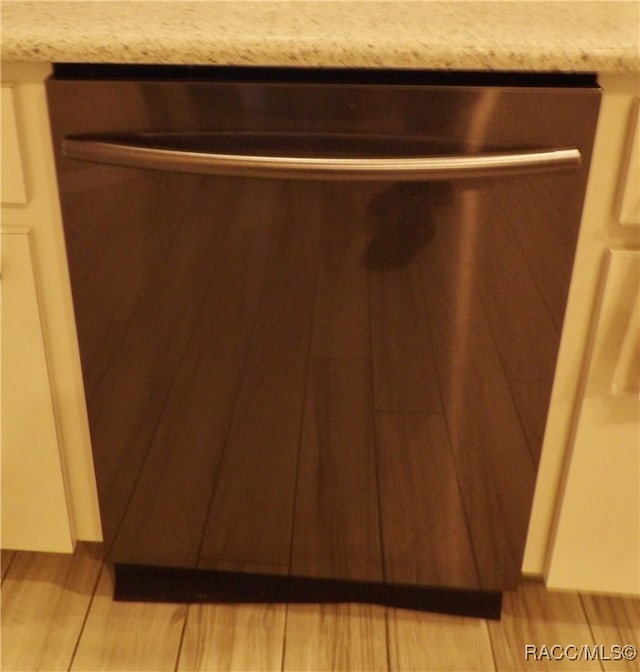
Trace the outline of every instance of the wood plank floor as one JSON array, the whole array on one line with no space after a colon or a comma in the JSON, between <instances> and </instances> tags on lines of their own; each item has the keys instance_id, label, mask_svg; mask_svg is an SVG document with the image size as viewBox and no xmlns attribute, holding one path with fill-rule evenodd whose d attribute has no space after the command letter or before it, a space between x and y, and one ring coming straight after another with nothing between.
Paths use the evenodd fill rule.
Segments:
<instances>
[{"instance_id":1,"label":"wood plank floor","mask_svg":"<svg viewBox=\"0 0 640 672\"><path fill-rule=\"evenodd\" d=\"M640 661L590 660L525 660L525 645L601 646L607 655L615 644L640 647L640 600L549 592L537 581L523 581L518 589L506 594L501 622L446 616L357 604L319 605L205 605L114 603L111 597L112 579L110 569L102 560L102 547L96 544L79 544L74 556L2 551L2 670L6 672L58 671L95 672L106 670L126 672L254 670L295 671L307 670L424 672L454 670L466 671L565 670L640 670Z\"/></svg>"}]
</instances>

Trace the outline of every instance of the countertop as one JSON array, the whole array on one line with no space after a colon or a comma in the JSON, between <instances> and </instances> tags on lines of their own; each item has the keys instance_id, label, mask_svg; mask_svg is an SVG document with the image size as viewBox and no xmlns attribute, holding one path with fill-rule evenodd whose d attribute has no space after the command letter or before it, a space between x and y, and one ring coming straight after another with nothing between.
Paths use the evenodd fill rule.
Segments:
<instances>
[{"instance_id":1,"label":"countertop","mask_svg":"<svg viewBox=\"0 0 640 672\"><path fill-rule=\"evenodd\" d=\"M300 0L296 2L248 1L140 1L118 2L109 0L56 2L7 0L1 3L3 60L80 62L145 63L351 67L588 72L640 72L640 2L441 2Z\"/></svg>"}]
</instances>

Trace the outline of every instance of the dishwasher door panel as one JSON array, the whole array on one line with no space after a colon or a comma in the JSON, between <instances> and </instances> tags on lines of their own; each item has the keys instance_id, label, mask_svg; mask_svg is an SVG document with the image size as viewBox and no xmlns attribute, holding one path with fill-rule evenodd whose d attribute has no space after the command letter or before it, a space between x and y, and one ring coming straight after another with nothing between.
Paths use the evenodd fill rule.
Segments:
<instances>
[{"instance_id":1,"label":"dishwasher door panel","mask_svg":"<svg viewBox=\"0 0 640 672\"><path fill-rule=\"evenodd\" d=\"M380 587L497 592L517 586L571 270L599 97L593 88L447 87L312 83L81 80L58 77L48 84L66 237L107 554L117 568L195 570L201 582L189 599L204 599L206 575L224 577L226 589L247 577L236 599L265 599L286 584L306 596L300 581L316 581L328 599L359 599L401 604L380 594ZM306 147L302 134L329 134L308 145L331 160L370 151L372 157L430 152L463 156L554 147L578 149L583 164L554 172L454 180L291 176L256 177L123 167L62 156L63 139L180 132L179 151L194 151L183 138L234 131L266 135L270 141L293 132L298 154ZM522 121L533 108L539 122ZM251 585L257 576L277 583ZM286 151L273 144L272 155Z\"/></svg>"}]
</instances>

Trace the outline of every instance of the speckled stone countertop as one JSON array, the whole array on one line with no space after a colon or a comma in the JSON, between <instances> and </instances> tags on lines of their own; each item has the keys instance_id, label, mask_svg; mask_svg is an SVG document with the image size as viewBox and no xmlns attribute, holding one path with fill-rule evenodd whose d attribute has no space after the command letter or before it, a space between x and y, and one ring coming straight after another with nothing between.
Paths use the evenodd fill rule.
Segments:
<instances>
[{"instance_id":1,"label":"speckled stone countertop","mask_svg":"<svg viewBox=\"0 0 640 672\"><path fill-rule=\"evenodd\" d=\"M248 1L77 1L58 2L5 0L2 4L2 58L6 60L131 63L270 65L337 67L370 67L487 70L594 72L640 72L640 2L441 2L300 0L296 2Z\"/></svg>"}]
</instances>

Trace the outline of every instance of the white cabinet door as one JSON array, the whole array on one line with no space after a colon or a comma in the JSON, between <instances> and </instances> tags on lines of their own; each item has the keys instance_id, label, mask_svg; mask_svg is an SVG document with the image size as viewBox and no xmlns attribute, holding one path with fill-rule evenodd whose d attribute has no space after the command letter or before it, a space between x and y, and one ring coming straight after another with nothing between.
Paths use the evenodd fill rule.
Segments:
<instances>
[{"instance_id":1,"label":"white cabinet door","mask_svg":"<svg viewBox=\"0 0 640 672\"><path fill-rule=\"evenodd\" d=\"M69 527L75 538L91 541L101 541L100 519L87 416L59 203L44 81L52 71L47 63L20 63L2 61L2 76L2 231L7 233L4 252L5 276L2 339L13 342L14 355L3 349L2 401L4 450L3 467L4 547L29 545L34 550L70 549ZM38 497L20 505L20 520L29 514L40 520L38 530L24 527L19 542L7 526L16 519L6 504L24 484L15 474L29 474L31 492L41 490ZM61 505L60 473L64 474L70 523ZM30 423L18 424L18 409L29 409ZM53 427L57 433L57 455L53 448ZM9 435L20 438L7 449ZM47 379L50 396L48 406L43 402L48 396L45 383ZM35 446L35 453L28 452L27 446ZM13 452L13 445L20 445L19 452ZM19 230L24 238L16 239Z\"/></svg>"},{"instance_id":2,"label":"white cabinet door","mask_svg":"<svg viewBox=\"0 0 640 672\"><path fill-rule=\"evenodd\" d=\"M592 345L589 368L581 402L565 486L561 495L559 512L546 584L552 588L577 589L601 592L640 595L640 399L639 395L640 303L640 252L631 250L611 251Z\"/></svg>"},{"instance_id":3,"label":"white cabinet door","mask_svg":"<svg viewBox=\"0 0 640 672\"><path fill-rule=\"evenodd\" d=\"M73 538L67 505L38 301L28 230L2 232L1 367L2 395L2 419L1 540L3 548L63 552L72 552Z\"/></svg>"}]
</instances>

